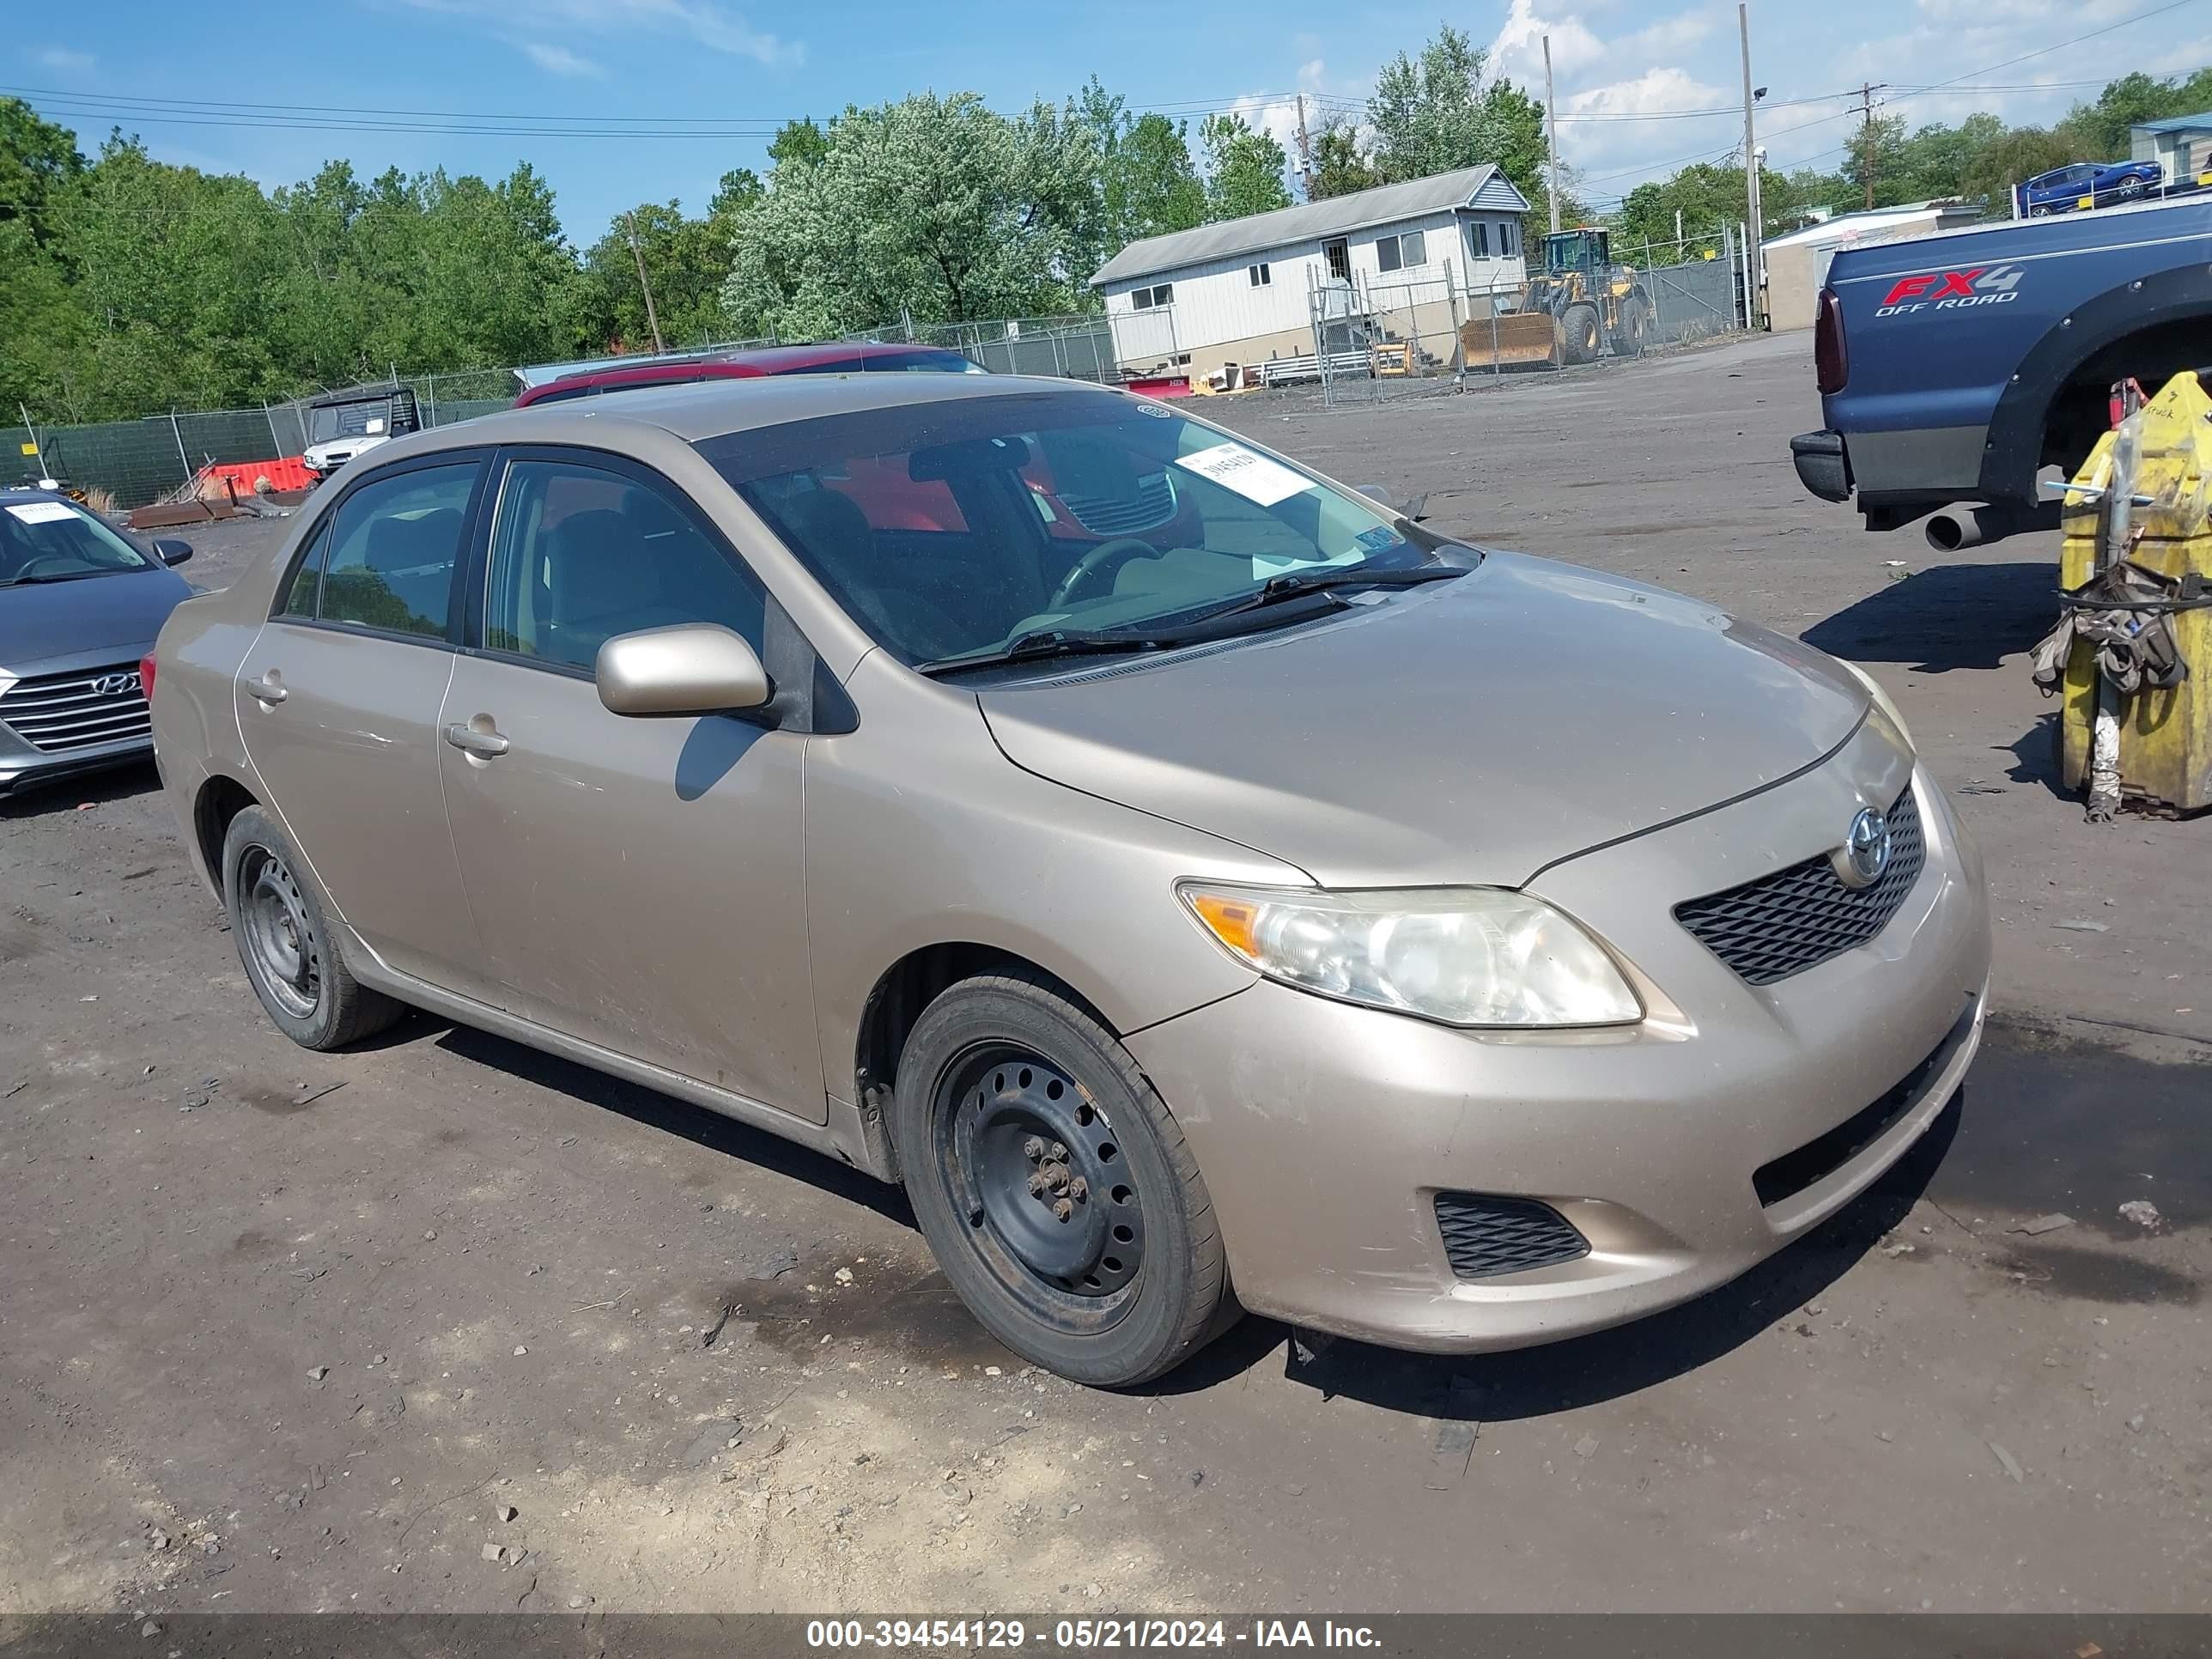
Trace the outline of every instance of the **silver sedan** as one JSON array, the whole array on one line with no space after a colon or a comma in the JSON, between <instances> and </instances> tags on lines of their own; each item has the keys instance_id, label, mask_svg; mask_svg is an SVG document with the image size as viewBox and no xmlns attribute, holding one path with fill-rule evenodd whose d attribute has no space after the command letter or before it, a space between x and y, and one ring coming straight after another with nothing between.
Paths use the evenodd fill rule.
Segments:
<instances>
[{"instance_id":1,"label":"silver sedan","mask_svg":"<svg viewBox=\"0 0 2212 1659\"><path fill-rule=\"evenodd\" d=\"M1574 567L1459 544L1249 441L1158 403L1063 382L917 375L793 380L621 392L393 440L324 489L282 550L228 592L183 605L161 635L153 716L168 792L269 1016L308 1047L343 1045L419 1006L686 1097L904 1186L946 1276L983 1324L1017 1352L1078 1380L1121 1386L1163 1373L1246 1308L1390 1345L1468 1351L1540 1342L1627 1320L1718 1285L1846 1205L1929 1127L1972 1060L1983 1020L1990 934L1978 860L1889 703L1857 671L1695 600Z\"/></svg>"}]
</instances>

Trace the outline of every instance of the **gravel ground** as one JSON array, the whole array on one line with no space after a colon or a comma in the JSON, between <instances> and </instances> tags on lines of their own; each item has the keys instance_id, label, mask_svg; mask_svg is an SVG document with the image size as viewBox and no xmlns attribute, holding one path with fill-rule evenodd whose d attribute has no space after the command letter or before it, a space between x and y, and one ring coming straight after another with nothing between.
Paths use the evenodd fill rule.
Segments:
<instances>
[{"instance_id":1,"label":"gravel ground","mask_svg":"<svg viewBox=\"0 0 2212 1659\"><path fill-rule=\"evenodd\" d=\"M1152 1390L1109 1396L1026 1372L951 1300L896 1194L730 1122L502 1042L418 1016L359 1052L315 1056L291 1048L259 1016L214 902L190 878L149 770L0 805L0 1611L108 1611L1129 1608L2204 1610L2208 1606L2205 1283L2212 1182L2204 1127L2212 1030L2203 823L2087 827L2051 787L2046 718L2021 658L2049 617L2052 546L2027 540L1936 564L1917 540L1873 538L1796 488L1784 442L1818 421L1803 336L1367 410L1322 412L1305 399L1228 401L1206 410L1340 476L1430 492L1435 521L1460 532L1666 582L1868 663L1891 689L1987 851L2000 909L1997 1024L1954 1112L1882 1185L1826 1227L1722 1293L1624 1331L1517 1355L1449 1362L1305 1340L1255 1319ZM283 528L234 523L197 531L196 580L220 586Z\"/></svg>"}]
</instances>

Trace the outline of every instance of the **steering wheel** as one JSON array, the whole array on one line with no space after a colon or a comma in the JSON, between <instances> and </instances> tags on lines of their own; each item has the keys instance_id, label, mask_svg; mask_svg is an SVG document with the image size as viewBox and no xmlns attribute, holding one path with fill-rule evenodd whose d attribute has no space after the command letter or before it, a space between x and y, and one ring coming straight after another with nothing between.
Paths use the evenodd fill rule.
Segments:
<instances>
[{"instance_id":1,"label":"steering wheel","mask_svg":"<svg viewBox=\"0 0 2212 1659\"><path fill-rule=\"evenodd\" d=\"M16 578L33 577L46 574L66 574L82 568L82 562L73 556L64 554L47 554L27 559L15 572Z\"/></svg>"},{"instance_id":2,"label":"steering wheel","mask_svg":"<svg viewBox=\"0 0 2212 1659\"><path fill-rule=\"evenodd\" d=\"M1116 570L1131 558L1140 556L1156 558L1161 556L1159 550L1138 537L1119 537L1101 543L1085 554L1059 582L1048 603L1048 609L1059 610L1071 603L1078 591L1102 574Z\"/></svg>"}]
</instances>

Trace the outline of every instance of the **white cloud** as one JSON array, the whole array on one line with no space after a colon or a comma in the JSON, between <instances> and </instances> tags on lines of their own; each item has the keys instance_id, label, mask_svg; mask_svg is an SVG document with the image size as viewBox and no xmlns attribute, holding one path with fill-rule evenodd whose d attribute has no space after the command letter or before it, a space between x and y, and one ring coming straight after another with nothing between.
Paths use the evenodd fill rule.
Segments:
<instances>
[{"instance_id":1,"label":"white cloud","mask_svg":"<svg viewBox=\"0 0 2212 1659\"><path fill-rule=\"evenodd\" d=\"M646 33L684 36L713 51L750 58L769 67L793 66L805 61L805 45L750 27L741 15L708 0L541 0L529 10L532 26L555 32L565 28L602 36ZM512 22L515 13L511 0L408 0L420 9L503 26Z\"/></svg>"},{"instance_id":2,"label":"white cloud","mask_svg":"<svg viewBox=\"0 0 2212 1659\"><path fill-rule=\"evenodd\" d=\"M1730 97L1723 89L1700 82L1680 67L1654 68L1633 78L1574 92L1562 100L1563 114L1612 115L1639 114L1654 112L1725 108Z\"/></svg>"},{"instance_id":3,"label":"white cloud","mask_svg":"<svg viewBox=\"0 0 2212 1659\"><path fill-rule=\"evenodd\" d=\"M1680 52L1704 41L1718 26L1720 19L1716 9L1698 9L1662 19L1619 41L1616 52L1624 58L1644 58Z\"/></svg>"},{"instance_id":4,"label":"white cloud","mask_svg":"<svg viewBox=\"0 0 2212 1659\"><path fill-rule=\"evenodd\" d=\"M1508 78L1541 96L1545 72L1543 39L1549 36L1553 71L1556 81L1602 62L1607 53L1604 43L1572 13L1547 19L1536 15L1535 0L1513 0L1508 15L1489 47L1489 73L1494 77Z\"/></svg>"},{"instance_id":5,"label":"white cloud","mask_svg":"<svg viewBox=\"0 0 2212 1659\"><path fill-rule=\"evenodd\" d=\"M540 68L550 73L563 76L596 78L602 77L605 72L599 64L580 57L564 46L538 42L526 42L522 48L527 57Z\"/></svg>"},{"instance_id":6,"label":"white cloud","mask_svg":"<svg viewBox=\"0 0 2212 1659\"><path fill-rule=\"evenodd\" d=\"M95 58L90 53L59 47L50 46L40 50L34 54L36 61L44 68L64 73L79 73L89 71L94 67Z\"/></svg>"}]
</instances>

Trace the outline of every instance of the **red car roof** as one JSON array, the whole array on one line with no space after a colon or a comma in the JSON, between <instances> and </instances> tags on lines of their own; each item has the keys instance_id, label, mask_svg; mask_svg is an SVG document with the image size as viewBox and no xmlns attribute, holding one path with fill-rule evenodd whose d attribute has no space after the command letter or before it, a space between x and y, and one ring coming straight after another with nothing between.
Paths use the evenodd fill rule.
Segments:
<instances>
[{"instance_id":1,"label":"red car roof","mask_svg":"<svg viewBox=\"0 0 2212 1659\"><path fill-rule=\"evenodd\" d=\"M604 392L635 386L672 384L725 378L749 378L814 371L848 364L863 370L872 360L909 359L917 354L941 355L950 361L959 361L962 355L947 348L866 342L829 342L765 348L591 369L563 376L526 389L517 398L515 407L574 396L587 390Z\"/></svg>"}]
</instances>

